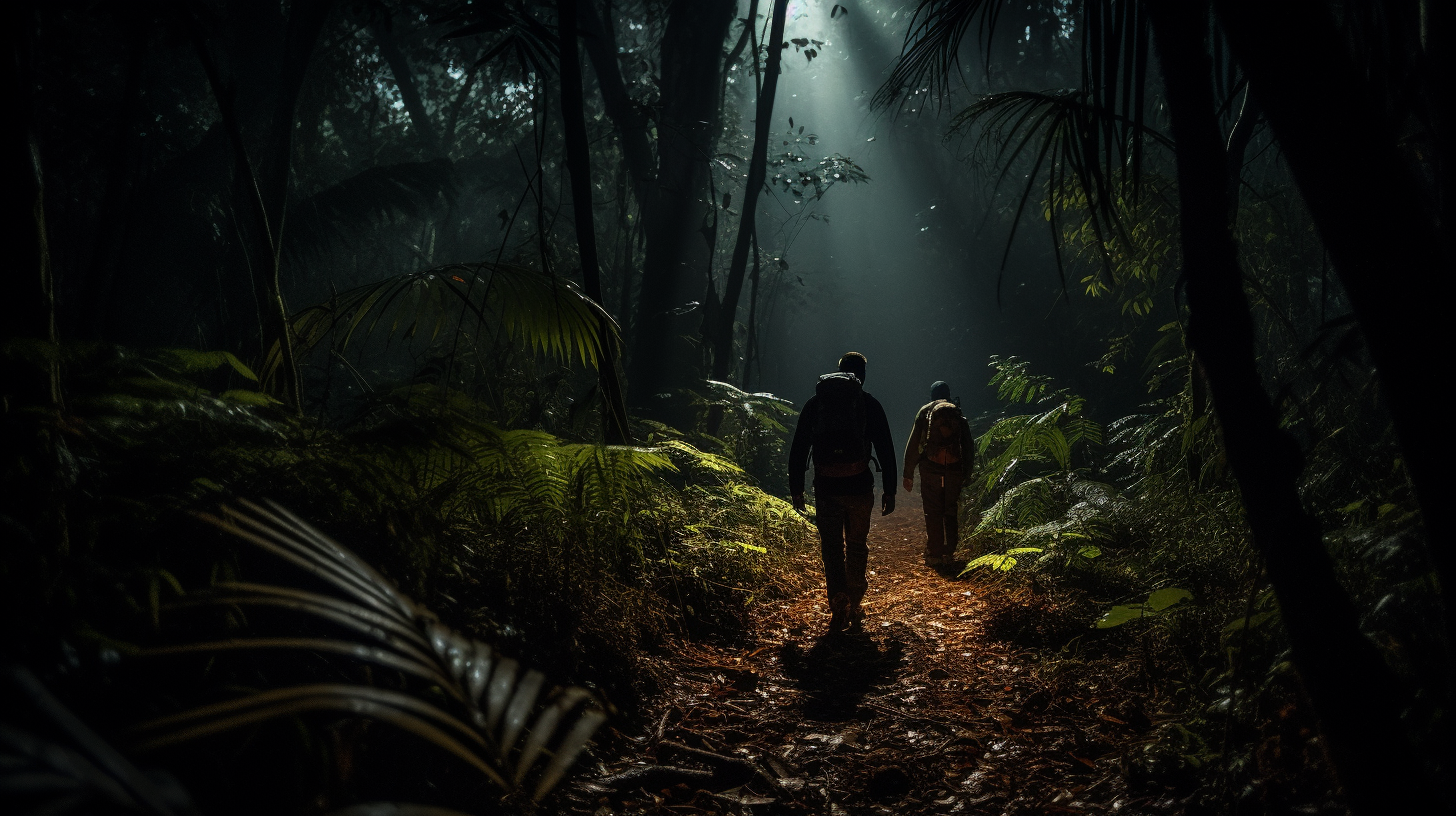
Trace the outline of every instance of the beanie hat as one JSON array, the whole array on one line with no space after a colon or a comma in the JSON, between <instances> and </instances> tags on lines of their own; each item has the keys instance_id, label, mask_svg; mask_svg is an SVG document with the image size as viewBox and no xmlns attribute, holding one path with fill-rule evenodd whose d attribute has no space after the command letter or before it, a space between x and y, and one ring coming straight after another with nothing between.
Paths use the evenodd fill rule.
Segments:
<instances>
[{"instance_id":1,"label":"beanie hat","mask_svg":"<svg viewBox=\"0 0 1456 816\"><path fill-rule=\"evenodd\" d=\"M930 396L932 400L946 400L950 398L951 391L949 384L943 381L937 381L932 384L930 391Z\"/></svg>"}]
</instances>

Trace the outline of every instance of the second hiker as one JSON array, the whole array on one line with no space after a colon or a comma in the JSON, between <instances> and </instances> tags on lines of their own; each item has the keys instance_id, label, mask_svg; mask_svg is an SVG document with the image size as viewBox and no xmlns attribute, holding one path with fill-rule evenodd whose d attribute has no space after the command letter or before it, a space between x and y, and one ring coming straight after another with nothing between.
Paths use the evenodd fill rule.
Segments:
<instances>
[{"instance_id":1,"label":"second hiker","mask_svg":"<svg viewBox=\"0 0 1456 816\"><path fill-rule=\"evenodd\" d=\"M823 375L800 413L790 451L789 480L794 508L805 510L804 471L813 452L816 517L831 613L831 632L860 623L863 618L861 603L867 589L867 538L872 511L874 478L869 466L872 447L880 466L883 488L882 515L894 511L897 483L893 445L886 415L880 403L862 388L866 372L866 358L858 352L848 352L839 360L837 373Z\"/></svg>"},{"instance_id":2,"label":"second hiker","mask_svg":"<svg viewBox=\"0 0 1456 816\"><path fill-rule=\"evenodd\" d=\"M903 488L908 491L912 489L915 470L919 470L927 534L925 562L930 567L951 567L959 541L957 504L964 480L969 477L974 461L973 441L968 423L956 403L951 401L949 384L938 380L931 387L931 402L919 409L905 450L903 465Z\"/></svg>"}]
</instances>

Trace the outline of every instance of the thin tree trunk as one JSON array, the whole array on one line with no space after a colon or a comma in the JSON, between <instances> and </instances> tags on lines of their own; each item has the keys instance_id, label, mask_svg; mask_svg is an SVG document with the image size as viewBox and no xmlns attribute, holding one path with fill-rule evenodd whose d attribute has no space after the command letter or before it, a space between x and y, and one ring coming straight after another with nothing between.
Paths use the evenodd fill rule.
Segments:
<instances>
[{"instance_id":1,"label":"thin tree trunk","mask_svg":"<svg viewBox=\"0 0 1456 816\"><path fill-rule=\"evenodd\" d=\"M1373 644L1359 632L1357 612L1338 582L1315 520L1304 512L1296 486L1303 463L1294 439L1279 429L1277 411L1264 390L1257 366L1253 320L1243 288L1234 239L1230 228L1226 155L1218 126L1207 47L1208 7L1188 0L1152 0L1149 10L1164 77L1178 170L1181 243L1190 314L1189 341L1206 370L1231 469L1237 481L1254 540L1262 554L1289 634L1293 661L1319 717L1325 745L1354 813L1433 813L1440 809L1399 719L1399 684Z\"/></svg>"},{"instance_id":2,"label":"thin tree trunk","mask_svg":"<svg viewBox=\"0 0 1456 816\"><path fill-rule=\"evenodd\" d=\"M393 35L393 20L387 16L371 28L382 55L389 66L400 92L402 100L419 137L425 156L432 158L444 155L443 145L426 110L416 84L413 72Z\"/></svg>"},{"instance_id":3,"label":"thin tree trunk","mask_svg":"<svg viewBox=\"0 0 1456 816\"><path fill-rule=\"evenodd\" d=\"M565 156L571 184L574 220L585 288L589 297L604 309L592 201L588 138L584 112L584 95L577 41L577 0L558 0L558 11L561 63L561 100L563 115ZM609 319L603 316L599 328L603 358L599 361L599 381L603 396L603 424L606 441L610 444L628 444L631 440L623 392L617 373L617 359L613 328Z\"/></svg>"},{"instance_id":4,"label":"thin tree trunk","mask_svg":"<svg viewBox=\"0 0 1456 816\"><path fill-rule=\"evenodd\" d=\"M1450 463L1456 456L1456 442L1449 434L1430 433L1431 418L1446 414L1448 406L1440 388L1432 385L1430 356L1450 347L1447 310L1452 295L1452 249L1443 246L1424 192L1396 143L1403 122L1390 122L1345 48L1343 36L1335 27L1327 4L1310 0L1255 4L1246 0L1216 0L1219 19L1230 44L1250 80L1251 89L1273 131L1347 293L1375 363L1425 525L1429 557L1445 588L1456 588L1456 552L1449 523ZM1456 637L1456 603L1445 600L1447 638ZM1452 163L1456 158L1446 153L1439 161ZM1453 191L1442 187L1438 195L1449 197Z\"/></svg>"},{"instance_id":5,"label":"thin tree trunk","mask_svg":"<svg viewBox=\"0 0 1456 816\"><path fill-rule=\"evenodd\" d=\"M746 330L747 337L744 364L740 384L742 390L749 390L751 380L750 373L759 353L757 340L758 324L757 310L759 298L760 270L761 266L760 249L755 227L753 238L753 263L749 278L751 288L748 320Z\"/></svg>"},{"instance_id":6,"label":"thin tree trunk","mask_svg":"<svg viewBox=\"0 0 1456 816\"><path fill-rule=\"evenodd\" d=\"M653 209L655 172L647 119L642 110L628 95L618 62L616 40L610 17L600 17L596 12L593 0L586 0L579 8L583 44L596 76L606 114L617 128L623 159L641 215L646 218Z\"/></svg>"},{"instance_id":7,"label":"thin tree trunk","mask_svg":"<svg viewBox=\"0 0 1456 816\"><path fill-rule=\"evenodd\" d=\"M756 224L756 205L766 177L766 159L771 133L777 82L780 74L783 38L788 0L774 0L772 11L766 70L756 107L755 138L741 210L741 221L728 273L725 291L716 315L716 325L708 327L708 338L713 352L712 379L726 381L730 375L734 358L733 352L736 315ZM707 433L716 435L723 416L722 409L715 406L709 414Z\"/></svg>"},{"instance_id":8,"label":"thin tree trunk","mask_svg":"<svg viewBox=\"0 0 1456 816\"><path fill-rule=\"evenodd\" d=\"M296 411L301 412L301 382L293 348L292 332L281 290L280 271L282 241L293 144L294 112L312 54L334 0L297 0L290 8L279 75L274 91L272 115L264 117L267 129L260 160L254 163L248 152L232 85L221 74L201 31L194 27L194 44L207 74L236 159L237 208L260 315L260 350L265 362L259 373L265 385Z\"/></svg>"}]
</instances>

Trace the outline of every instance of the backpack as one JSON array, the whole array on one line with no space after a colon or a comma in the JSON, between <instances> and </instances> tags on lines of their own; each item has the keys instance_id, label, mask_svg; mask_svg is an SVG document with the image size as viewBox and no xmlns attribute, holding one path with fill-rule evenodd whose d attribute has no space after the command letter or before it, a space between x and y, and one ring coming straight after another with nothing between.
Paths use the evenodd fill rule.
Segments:
<instances>
[{"instance_id":1,"label":"backpack","mask_svg":"<svg viewBox=\"0 0 1456 816\"><path fill-rule=\"evenodd\" d=\"M942 465L948 465L959 462L963 453L962 440L964 421L958 406L947 400L937 400L929 407L929 417L924 450L925 458Z\"/></svg>"},{"instance_id":2,"label":"backpack","mask_svg":"<svg viewBox=\"0 0 1456 816\"><path fill-rule=\"evenodd\" d=\"M812 448L816 470L826 476L845 476L857 474L868 466L869 446L866 436L866 403L860 380L849 373L838 372L822 375L816 385L817 411L812 428Z\"/></svg>"}]
</instances>

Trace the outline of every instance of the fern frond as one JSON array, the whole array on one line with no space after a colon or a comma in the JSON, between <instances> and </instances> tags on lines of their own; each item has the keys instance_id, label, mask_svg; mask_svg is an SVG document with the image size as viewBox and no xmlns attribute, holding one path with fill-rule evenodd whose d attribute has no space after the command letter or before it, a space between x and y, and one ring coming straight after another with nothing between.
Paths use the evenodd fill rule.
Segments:
<instances>
[{"instance_id":1,"label":"fern frond","mask_svg":"<svg viewBox=\"0 0 1456 816\"><path fill-rule=\"evenodd\" d=\"M659 445L662 449L682 454L691 467L699 469L721 476L741 476L745 475L741 467L731 460L725 457L702 451L684 441L678 440L666 440Z\"/></svg>"}]
</instances>

